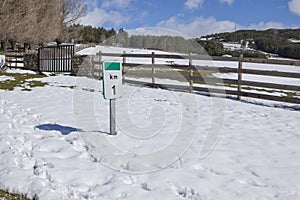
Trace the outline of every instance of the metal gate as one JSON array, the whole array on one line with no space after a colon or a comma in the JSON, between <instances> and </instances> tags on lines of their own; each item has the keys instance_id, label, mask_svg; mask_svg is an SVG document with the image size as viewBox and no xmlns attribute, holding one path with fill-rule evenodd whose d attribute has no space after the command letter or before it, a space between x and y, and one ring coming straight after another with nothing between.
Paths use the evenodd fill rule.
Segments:
<instances>
[{"instance_id":1,"label":"metal gate","mask_svg":"<svg viewBox=\"0 0 300 200\"><path fill-rule=\"evenodd\" d=\"M71 72L72 70L72 58L74 54L74 45L62 45L58 46L54 46L42 47L38 49L38 59L39 57L38 63L39 71L50 72Z\"/></svg>"}]
</instances>

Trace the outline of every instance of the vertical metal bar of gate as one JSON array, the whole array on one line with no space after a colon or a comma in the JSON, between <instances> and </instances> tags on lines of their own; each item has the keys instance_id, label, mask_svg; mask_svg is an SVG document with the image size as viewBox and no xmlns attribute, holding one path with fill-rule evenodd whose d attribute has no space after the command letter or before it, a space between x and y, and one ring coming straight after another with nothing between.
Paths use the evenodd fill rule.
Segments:
<instances>
[{"instance_id":1,"label":"vertical metal bar of gate","mask_svg":"<svg viewBox=\"0 0 300 200\"><path fill-rule=\"evenodd\" d=\"M75 45L72 45L72 55L70 61L71 59L70 65L71 63L71 71L73 71L73 67L72 69L73 63L73 58L72 60L73 56L74 54L75 56Z\"/></svg>"},{"instance_id":2,"label":"vertical metal bar of gate","mask_svg":"<svg viewBox=\"0 0 300 200\"><path fill-rule=\"evenodd\" d=\"M70 59L71 51L70 53L71 46L68 46L68 51L66 53L65 57L66 61L65 59L66 65L69 67L67 67L69 71L71 71L70 68Z\"/></svg>"},{"instance_id":3,"label":"vertical metal bar of gate","mask_svg":"<svg viewBox=\"0 0 300 200\"><path fill-rule=\"evenodd\" d=\"M63 61L64 57L63 47L60 47L59 52L60 50L60 70L63 71L64 71L64 59Z\"/></svg>"},{"instance_id":4,"label":"vertical metal bar of gate","mask_svg":"<svg viewBox=\"0 0 300 200\"><path fill-rule=\"evenodd\" d=\"M64 66L66 66L66 70L65 68L66 71L69 70L69 66L67 60L68 62L67 58L68 60L69 50L68 52L69 48L68 46L65 46L65 50L66 49L64 53L65 53L63 56Z\"/></svg>"},{"instance_id":5,"label":"vertical metal bar of gate","mask_svg":"<svg viewBox=\"0 0 300 200\"><path fill-rule=\"evenodd\" d=\"M69 47L67 46L65 46L65 54L63 58L64 65L67 70L68 70L68 66L69 67L67 62L67 58L69 53L68 51Z\"/></svg>"},{"instance_id":6,"label":"vertical metal bar of gate","mask_svg":"<svg viewBox=\"0 0 300 200\"><path fill-rule=\"evenodd\" d=\"M52 57L53 57L53 52L48 50L50 50L50 48L45 48L47 49L46 53L47 51L47 56L46 57L48 58L46 58L49 64L48 65L46 69L46 71L51 71L51 67L53 62L54 61L49 58Z\"/></svg>"},{"instance_id":7,"label":"vertical metal bar of gate","mask_svg":"<svg viewBox=\"0 0 300 200\"><path fill-rule=\"evenodd\" d=\"M49 50L51 49L49 48L45 48L47 49L46 53L47 51L47 58L46 58L49 64L48 65L46 69L47 71L51 71L51 69L50 69L52 65L53 62L54 61L49 58L52 57L53 57L53 52Z\"/></svg>"},{"instance_id":8,"label":"vertical metal bar of gate","mask_svg":"<svg viewBox=\"0 0 300 200\"><path fill-rule=\"evenodd\" d=\"M58 71L56 66L57 64L56 65L57 56L56 58L57 54L57 47L55 47L53 52L54 54L53 59L54 63L53 61L52 71L54 72Z\"/></svg>"},{"instance_id":9,"label":"vertical metal bar of gate","mask_svg":"<svg viewBox=\"0 0 300 200\"><path fill-rule=\"evenodd\" d=\"M57 68L59 72L60 71L62 70L61 60L62 62L61 52L61 48L59 45L57 48L57 60L56 62L58 66Z\"/></svg>"},{"instance_id":10,"label":"vertical metal bar of gate","mask_svg":"<svg viewBox=\"0 0 300 200\"><path fill-rule=\"evenodd\" d=\"M70 61L71 61L70 56L72 53L72 46L69 46L68 55L67 54L68 60L67 61L68 65L68 69L71 70Z\"/></svg>"},{"instance_id":11,"label":"vertical metal bar of gate","mask_svg":"<svg viewBox=\"0 0 300 200\"><path fill-rule=\"evenodd\" d=\"M75 53L74 51L75 49L74 50L74 45L72 45L71 48L71 52L69 60L70 60L69 63L70 67L70 71L72 71L72 58Z\"/></svg>"}]
</instances>

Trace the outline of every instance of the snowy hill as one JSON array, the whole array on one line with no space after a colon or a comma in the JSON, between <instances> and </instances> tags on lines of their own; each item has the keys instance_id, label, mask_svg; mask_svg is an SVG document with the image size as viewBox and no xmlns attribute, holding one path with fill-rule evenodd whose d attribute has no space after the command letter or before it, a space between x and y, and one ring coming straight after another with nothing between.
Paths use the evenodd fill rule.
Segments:
<instances>
[{"instance_id":1,"label":"snowy hill","mask_svg":"<svg viewBox=\"0 0 300 200\"><path fill-rule=\"evenodd\" d=\"M252 101L248 103L232 100L157 89L123 86L124 94L117 102L117 110L118 135L114 137L107 134L109 130L108 119L108 101L102 98L102 82L82 77L60 75L28 80L28 88L33 80L48 84L41 87L35 87L25 92L18 86L12 91L0 90L0 188L23 193L31 197L36 196L41 200L54 199L152 199L190 199L194 200L207 199L299 199L300 175L299 171L300 163L300 136L299 129L300 113L294 107L272 102ZM1 81L14 79L14 74L1 75Z\"/></svg>"}]
</instances>

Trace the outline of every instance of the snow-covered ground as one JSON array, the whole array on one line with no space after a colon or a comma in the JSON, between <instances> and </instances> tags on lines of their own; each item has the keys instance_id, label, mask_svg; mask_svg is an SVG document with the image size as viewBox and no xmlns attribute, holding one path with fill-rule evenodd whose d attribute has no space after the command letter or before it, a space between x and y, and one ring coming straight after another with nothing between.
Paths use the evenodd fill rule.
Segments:
<instances>
[{"instance_id":1,"label":"snow-covered ground","mask_svg":"<svg viewBox=\"0 0 300 200\"><path fill-rule=\"evenodd\" d=\"M82 77L75 77L64 75L59 75L38 79L49 84L47 86L34 88L30 91L23 91L17 88L13 91L0 91L0 188L24 193L31 197L35 195L41 200L54 199L162 199L172 200L177 199L203 200L216 199L300 199L300 136L299 125L300 117L299 106L253 100L249 103L220 98L209 97L184 93L123 85L123 98L117 100L117 136L109 136L108 101L102 98L102 82ZM9 79L8 74L0 79Z\"/></svg>"},{"instance_id":2,"label":"snow-covered ground","mask_svg":"<svg viewBox=\"0 0 300 200\"><path fill-rule=\"evenodd\" d=\"M239 50L243 49L241 44L237 43L238 44L234 43L222 43L225 49L234 51L235 50Z\"/></svg>"},{"instance_id":3,"label":"snow-covered ground","mask_svg":"<svg viewBox=\"0 0 300 200\"><path fill-rule=\"evenodd\" d=\"M300 43L300 40L294 39L292 38L288 40L291 42L294 43Z\"/></svg>"},{"instance_id":4,"label":"snow-covered ground","mask_svg":"<svg viewBox=\"0 0 300 200\"><path fill-rule=\"evenodd\" d=\"M9 76L1 75L0 77L0 81L13 80L14 80L14 78Z\"/></svg>"},{"instance_id":5,"label":"snow-covered ground","mask_svg":"<svg viewBox=\"0 0 300 200\"><path fill-rule=\"evenodd\" d=\"M95 55L101 51L103 53L117 53L122 54L125 52L129 54L150 54L153 52L156 54L177 54L173 53L162 51L143 49L121 48L117 47L105 46L97 45L99 46L87 48L81 51L77 52L77 54L82 55ZM287 72L293 72L300 73L300 67L296 66L285 65L263 64L249 63L243 62L243 68L248 69L267 70L271 70ZM238 62L223 61L203 60L193 60L193 65L206 66L223 67L238 68ZM169 64L168 61L172 61L174 65L175 64L188 65L188 59L181 60L177 59L155 59L155 64ZM151 64L151 58L147 59L143 58L126 58L126 62L132 63ZM122 61L122 58L110 57L103 57L102 60L112 60L110 59Z\"/></svg>"}]
</instances>

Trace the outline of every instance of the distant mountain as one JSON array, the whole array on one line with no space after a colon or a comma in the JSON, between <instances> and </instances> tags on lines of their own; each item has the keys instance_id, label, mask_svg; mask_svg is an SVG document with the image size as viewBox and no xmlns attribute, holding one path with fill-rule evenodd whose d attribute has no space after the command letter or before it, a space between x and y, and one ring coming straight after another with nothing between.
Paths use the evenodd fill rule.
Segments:
<instances>
[{"instance_id":1,"label":"distant mountain","mask_svg":"<svg viewBox=\"0 0 300 200\"><path fill-rule=\"evenodd\" d=\"M220 42L244 43L248 42L251 48L262 51L274 54L278 54L281 57L285 57L289 58L300 59L300 29L271 29L262 31L252 30L242 30L230 33L229 32L225 33L213 34L199 38L198 40L201 41L205 40L210 40L216 42Z\"/></svg>"},{"instance_id":2,"label":"distant mountain","mask_svg":"<svg viewBox=\"0 0 300 200\"><path fill-rule=\"evenodd\" d=\"M284 41L292 38L298 40L300 40L300 29L270 29L268 30L259 30L261 31L253 30L239 30L241 31L223 33L213 34L206 36L205 37L205 38L209 38L222 39L226 41L235 42L239 42L242 40L253 40L266 37L269 38L276 39L280 41Z\"/></svg>"}]
</instances>

